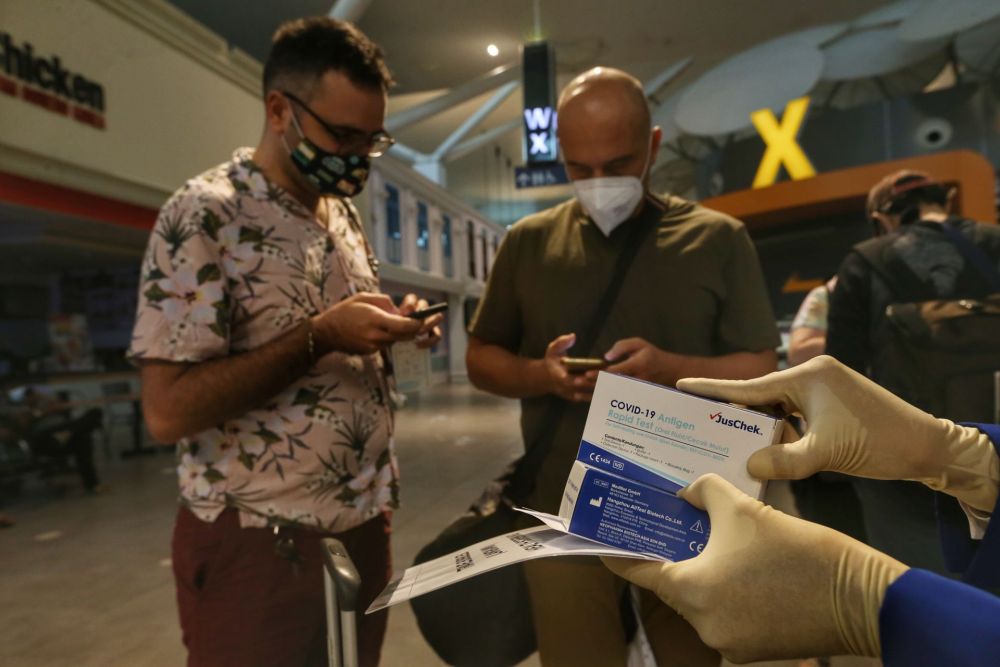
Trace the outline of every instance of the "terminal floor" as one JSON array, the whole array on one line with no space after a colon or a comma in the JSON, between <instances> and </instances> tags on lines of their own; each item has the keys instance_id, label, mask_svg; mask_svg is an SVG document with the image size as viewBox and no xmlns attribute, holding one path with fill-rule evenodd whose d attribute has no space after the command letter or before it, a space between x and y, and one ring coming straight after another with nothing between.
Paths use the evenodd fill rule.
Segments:
<instances>
[{"instance_id":1,"label":"terminal floor","mask_svg":"<svg viewBox=\"0 0 1000 667\"><path fill-rule=\"evenodd\" d=\"M98 462L109 491L97 496L83 496L76 478L67 475L60 493L36 480L28 480L18 497L7 500L1 510L17 518L17 525L0 531L0 665L15 667L172 667L184 664L184 651L180 641L170 568L169 542L175 507L176 485L172 457L166 454L126 460L98 455ZM519 450L517 402L490 397L461 384L438 387L413 400L398 416L397 442L403 478L403 506L394 517L394 562L399 569L409 564L417 550L469 504L482 488ZM392 608L382 664L388 667L436 667L442 664L420 637L408 605ZM785 485L772 485L771 503L788 510L791 499ZM836 658L836 667L870 667L874 661ZM539 661L533 656L521 666L537 667ZM772 664L793 667L796 662Z\"/></svg>"}]
</instances>

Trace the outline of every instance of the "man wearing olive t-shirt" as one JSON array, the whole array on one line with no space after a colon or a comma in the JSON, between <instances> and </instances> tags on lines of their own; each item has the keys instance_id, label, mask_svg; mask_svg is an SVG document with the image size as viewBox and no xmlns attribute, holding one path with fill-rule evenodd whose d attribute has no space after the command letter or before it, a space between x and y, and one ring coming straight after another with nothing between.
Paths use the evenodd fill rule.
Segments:
<instances>
[{"instance_id":1,"label":"man wearing olive t-shirt","mask_svg":"<svg viewBox=\"0 0 1000 667\"><path fill-rule=\"evenodd\" d=\"M578 197L515 223L499 249L482 302L471 325L467 360L471 382L487 391L521 399L523 441L535 444L541 435L552 440L527 505L542 511L556 512L570 466L576 456L597 372L569 375L559 359L564 356L604 356L613 372L671 386L681 377L751 378L775 370L778 336L755 251L741 222L676 197L657 197L648 191L648 172L655 159L662 133L652 126L641 83L618 69L596 68L576 78L561 94L559 105L559 142ZM541 657L544 665L625 665L626 639L617 616L624 583L595 559L541 559L525 565ZM704 645L686 622L652 596L643 595L639 612L660 665L718 665L719 655ZM610 282L615 264L633 225L648 226L617 299L596 337L594 350L573 350L581 315L592 312ZM568 403L557 423L542 423L552 395Z\"/></svg>"}]
</instances>

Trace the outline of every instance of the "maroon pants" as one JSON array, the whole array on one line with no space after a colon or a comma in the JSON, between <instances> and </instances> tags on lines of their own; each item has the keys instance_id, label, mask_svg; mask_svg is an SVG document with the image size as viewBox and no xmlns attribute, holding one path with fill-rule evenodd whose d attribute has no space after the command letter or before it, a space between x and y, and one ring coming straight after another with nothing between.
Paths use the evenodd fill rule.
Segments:
<instances>
[{"instance_id":1,"label":"maroon pants","mask_svg":"<svg viewBox=\"0 0 1000 667\"><path fill-rule=\"evenodd\" d=\"M319 540L331 535L303 529L282 529L282 535L292 537L300 559L298 565L276 554L272 528L240 528L237 510L227 509L212 523L203 522L182 506L177 515L173 539L172 554L183 641L188 651L188 667L282 667L325 666L327 662L323 569ZM390 516L387 512L359 526L333 536L343 542L361 577L357 623L359 661L362 666L377 666L387 621L387 611L365 616L363 612L389 581L391 573L390 546Z\"/></svg>"}]
</instances>

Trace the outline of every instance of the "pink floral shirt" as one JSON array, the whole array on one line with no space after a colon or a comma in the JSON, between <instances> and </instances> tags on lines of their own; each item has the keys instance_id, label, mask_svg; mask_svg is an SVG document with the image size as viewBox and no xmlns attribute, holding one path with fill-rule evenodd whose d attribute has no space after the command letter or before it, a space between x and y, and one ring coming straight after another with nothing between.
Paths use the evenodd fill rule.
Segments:
<instances>
[{"instance_id":1,"label":"pink floral shirt","mask_svg":"<svg viewBox=\"0 0 1000 667\"><path fill-rule=\"evenodd\" d=\"M357 291L378 291L378 284L353 204L331 198L329 231L294 198L267 180L251 159L252 149L239 149L231 160L187 182L162 208L149 242L143 264L138 311L129 355L133 360L152 359L197 363L257 348ZM244 527L285 521L338 532L355 526L398 504L398 470L391 440L392 417L387 380L380 356L333 353L320 358L310 371L257 409L177 442L181 499L202 520L213 521L226 506L239 509Z\"/></svg>"}]
</instances>

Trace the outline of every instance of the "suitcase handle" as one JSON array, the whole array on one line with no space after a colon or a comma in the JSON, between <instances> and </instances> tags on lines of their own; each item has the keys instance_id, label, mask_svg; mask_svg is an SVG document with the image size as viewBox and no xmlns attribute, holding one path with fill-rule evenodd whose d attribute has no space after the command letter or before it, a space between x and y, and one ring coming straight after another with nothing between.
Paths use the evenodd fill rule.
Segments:
<instances>
[{"instance_id":1,"label":"suitcase handle","mask_svg":"<svg viewBox=\"0 0 1000 667\"><path fill-rule=\"evenodd\" d=\"M328 656L330 667L357 667L357 638L356 617L360 577L349 555L341 542L334 538L323 538L321 543L324 565L324 581L328 638Z\"/></svg>"},{"instance_id":2,"label":"suitcase handle","mask_svg":"<svg viewBox=\"0 0 1000 667\"><path fill-rule=\"evenodd\" d=\"M321 542L325 567L332 579L336 590L336 599L341 610L347 612L357 612L358 593L360 586L360 577L349 555L341 542L334 538L324 538Z\"/></svg>"}]
</instances>

